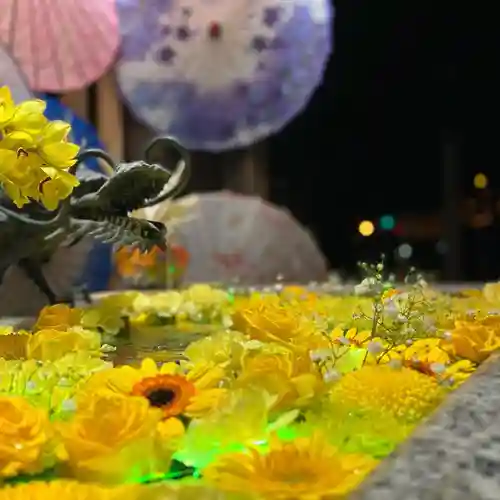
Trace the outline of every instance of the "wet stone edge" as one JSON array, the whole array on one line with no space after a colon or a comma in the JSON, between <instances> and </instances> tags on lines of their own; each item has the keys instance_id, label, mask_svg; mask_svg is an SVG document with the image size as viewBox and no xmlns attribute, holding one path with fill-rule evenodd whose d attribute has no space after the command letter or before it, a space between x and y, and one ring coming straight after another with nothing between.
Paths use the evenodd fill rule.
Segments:
<instances>
[{"instance_id":1,"label":"wet stone edge","mask_svg":"<svg viewBox=\"0 0 500 500\"><path fill-rule=\"evenodd\" d=\"M487 362L461 387L451 395L436 412L416 430L412 437L387 458L349 499L358 500L500 500L500 356L494 356Z\"/></svg>"}]
</instances>

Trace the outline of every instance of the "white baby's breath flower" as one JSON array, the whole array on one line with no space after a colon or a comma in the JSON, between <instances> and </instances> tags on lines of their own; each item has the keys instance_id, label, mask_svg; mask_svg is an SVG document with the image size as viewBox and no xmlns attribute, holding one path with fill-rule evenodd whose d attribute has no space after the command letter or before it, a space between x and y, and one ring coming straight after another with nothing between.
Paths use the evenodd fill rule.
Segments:
<instances>
[{"instance_id":1,"label":"white baby's breath flower","mask_svg":"<svg viewBox=\"0 0 500 500\"><path fill-rule=\"evenodd\" d=\"M309 354L311 361L316 362L324 361L325 360L330 358L332 354L330 350L324 349L319 349L321 350L310 351Z\"/></svg>"},{"instance_id":2,"label":"white baby's breath flower","mask_svg":"<svg viewBox=\"0 0 500 500\"><path fill-rule=\"evenodd\" d=\"M323 375L323 380L327 383L335 382L336 381L340 379L341 377L340 373L335 370L331 369L332 370L327 370Z\"/></svg>"},{"instance_id":3,"label":"white baby's breath flower","mask_svg":"<svg viewBox=\"0 0 500 500\"><path fill-rule=\"evenodd\" d=\"M391 359L388 364L389 367L395 369L400 369L402 366L402 361L399 359Z\"/></svg>"},{"instance_id":4,"label":"white baby's breath flower","mask_svg":"<svg viewBox=\"0 0 500 500\"><path fill-rule=\"evenodd\" d=\"M436 374L442 374L446 369L445 365L442 363L432 363L430 366L431 371Z\"/></svg>"},{"instance_id":5,"label":"white baby's breath flower","mask_svg":"<svg viewBox=\"0 0 500 500\"><path fill-rule=\"evenodd\" d=\"M380 342L376 341L371 341L367 344L367 348L368 352L374 355L381 353L384 349L383 345Z\"/></svg>"}]
</instances>

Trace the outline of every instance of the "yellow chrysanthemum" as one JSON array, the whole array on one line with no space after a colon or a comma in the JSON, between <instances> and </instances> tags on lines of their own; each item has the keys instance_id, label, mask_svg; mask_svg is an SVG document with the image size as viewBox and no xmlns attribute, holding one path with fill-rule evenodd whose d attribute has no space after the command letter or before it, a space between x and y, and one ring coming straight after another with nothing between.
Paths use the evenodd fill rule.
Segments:
<instances>
[{"instance_id":1,"label":"yellow chrysanthemum","mask_svg":"<svg viewBox=\"0 0 500 500\"><path fill-rule=\"evenodd\" d=\"M270 450L265 454L253 449L248 453L239 453L224 455L204 470L204 479L224 491L254 493L258 498L274 500L318 500L326 498L340 498L352 491L376 464L374 459L361 455L340 455L336 449L327 444L323 436L316 435L311 438L299 438L291 442L271 441Z\"/></svg>"},{"instance_id":2,"label":"yellow chrysanthemum","mask_svg":"<svg viewBox=\"0 0 500 500\"><path fill-rule=\"evenodd\" d=\"M377 365L373 366L365 366L361 370L347 374L333 387L331 394L332 402L347 407L357 408L368 411L386 412L393 416L406 422L416 422L431 412L442 400L446 392L440 387L435 379L408 368L395 369L385 365Z\"/></svg>"},{"instance_id":3,"label":"yellow chrysanthemum","mask_svg":"<svg viewBox=\"0 0 500 500\"><path fill-rule=\"evenodd\" d=\"M136 486L118 487L112 488L91 484L85 484L74 481L60 480L48 482L36 481L17 485L0 489L0 500L52 500L56 499L61 500L137 500L142 499L145 492L141 487Z\"/></svg>"}]
</instances>

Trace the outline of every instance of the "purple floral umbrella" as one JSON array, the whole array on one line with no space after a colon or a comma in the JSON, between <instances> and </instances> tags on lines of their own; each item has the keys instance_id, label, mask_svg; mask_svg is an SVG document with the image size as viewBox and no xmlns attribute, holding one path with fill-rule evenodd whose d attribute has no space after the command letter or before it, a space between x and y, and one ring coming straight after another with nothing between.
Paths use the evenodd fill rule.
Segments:
<instances>
[{"instance_id":1,"label":"purple floral umbrella","mask_svg":"<svg viewBox=\"0 0 500 500\"><path fill-rule=\"evenodd\" d=\"M118 83L129 106L139 119L159 133L174 136L191 150L219 151L248 145L279 130L303 108L322 78L323 70L331 49L331 18L333 14L328 0L117 0L122 36L122 56L118 64Z\"/></svg>"}]
</instances>

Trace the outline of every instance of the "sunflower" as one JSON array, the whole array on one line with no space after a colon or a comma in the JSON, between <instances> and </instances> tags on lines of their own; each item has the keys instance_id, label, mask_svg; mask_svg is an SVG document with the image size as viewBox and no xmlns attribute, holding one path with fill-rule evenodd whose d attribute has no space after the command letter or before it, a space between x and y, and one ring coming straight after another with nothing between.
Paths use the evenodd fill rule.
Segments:
<instances>
[{"instance_id":1,"label":"sunflower","mask_svg":"<svg viewBox=\"0 0 500 500\"><path fill-rule=\"evenodd\" d=\"M139 396L147 398L151 405L162 409L166 418L182 415L195 418L201 416L217 407L226 395L226 390L214 386L220 379L220 369L207 367L203 370L192 369L189 373L183 373L182 369L178 364L170 362L159 366L152 359L148 358L142 361L140 367L122 366L99 372L90 378L84 390L89 391L105 389L133 396Z\"/></svg>"},{"instance_id":2,"label":"sunflower","mask_svg":"<svg viewBox=\"0 0 500 500\"><path fill-rule=\"evenodd\" d=\"M342 498L356 487L377 462L368 456L352 454L340 455L336 449L327 443L323 436L317 434L307 438L298 438L290 442L282 442L273 438L268 453L261 453L254 449L247 453L238 453L223 455L204 470L204 478L218 488L228 492L245 492L254 493L258 498L278 500L317 500L325 498Z\"/></svg>"},{"instance_id":3,"label":"sunflower","mask_svg":"<svg viewBox=\"0 0 500 500\"><path fill-rule=\"evenodd\" d=\"M159 408L162 410L165 418L176 416L182 414L195 394L195 385L183 377L178 375L158 374L158 375L144 378L137 382L132 389L132 395L145 397L149 402L151 406Z\"/></svg>"}]
</instances>

